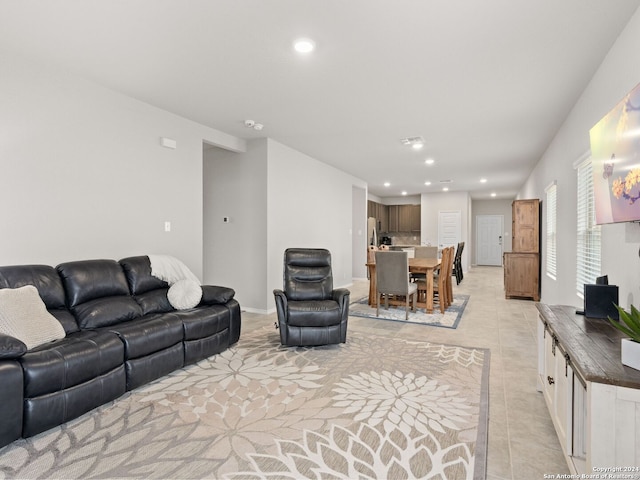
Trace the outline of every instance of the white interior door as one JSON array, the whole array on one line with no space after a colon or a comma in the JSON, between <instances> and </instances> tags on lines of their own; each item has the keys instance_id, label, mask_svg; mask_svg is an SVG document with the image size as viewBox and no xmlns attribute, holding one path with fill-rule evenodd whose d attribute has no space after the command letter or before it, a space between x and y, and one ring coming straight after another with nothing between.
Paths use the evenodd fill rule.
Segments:
<instances>
[{"instance_id":1,"label":"white interior door","mask_svg":"<svg viewBox=\"0 0 640 480\"><path fill-rule=\"evenodd\" d=\"M503 231L504 217L501 215L476 215L476 261L477 265L502 266L503 241Z\"/></svg>"},{"instance_id":2,"label":"white interior door","mask_svg":"<svg viewBox=\"0 0 640 480\"><path fill-rule=\"evenodd\" d=\"M456 246L461 240L461 211L438 211L438 245L440 249L450 246Z\"/></svg>"}]
</instances>

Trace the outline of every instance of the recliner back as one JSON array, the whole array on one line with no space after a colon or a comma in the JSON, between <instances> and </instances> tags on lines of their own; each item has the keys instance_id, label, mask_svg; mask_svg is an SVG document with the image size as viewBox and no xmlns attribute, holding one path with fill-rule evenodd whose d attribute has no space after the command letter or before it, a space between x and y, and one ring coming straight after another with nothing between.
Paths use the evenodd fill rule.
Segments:
<instances>
[{"instance_id":1,"label":"recliner back","mask_svg":"<svg viewBox=\"0 0 640 480\"><path fill-rule=\"evenodd\" d=\"M283 289L287 298L294 301L325 300L332 298L333 284L330 252L325 249L314 249L290 248L284 252L284 270Z\"/></svg>"}]
</instances>

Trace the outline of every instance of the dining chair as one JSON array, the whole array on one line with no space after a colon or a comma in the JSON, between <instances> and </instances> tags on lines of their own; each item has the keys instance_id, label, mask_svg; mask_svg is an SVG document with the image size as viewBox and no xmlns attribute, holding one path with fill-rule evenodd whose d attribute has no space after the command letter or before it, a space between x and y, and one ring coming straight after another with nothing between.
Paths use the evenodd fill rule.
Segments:
<instances>
[{"instance_id":1,"label":"dining chair","mask_svg":"<svg viewBox=\"0 0 640 480\"><path fill-rule=\"evenodd\" d=\"M455 249L452 245L446 249L446 259L441 260L441 267L440 274L434 288L434 301L437 294L440 309L443 314L444 310L450 306L453 301L452 283L451 280L454 256Z\"/></svg>"},{"instance_id":2,"label":"dining chair","mask_svg":"<svg viewBox=\"0 0 640 480\"><path fill-rule=\"evenodd\" d=\"M456 283L459 285L463 278L462 263L462 253L464 248L465 242L459 242L455 253L455 257L453 261L453 270L452 275L456 277Z\"/></svg>"},{"instance_id":3,"label":"dining chair","mask_svg":"<svg viewBox=\"0 0 640 480\"><path fill-rule=\"evenodd\" d=\"M415 246L415 258L437 258L438 252L438 246Z\"/></svg>"},{"instance_id":4,"label":"dining chair","mask_svg":"<svg viewBox=\"0 0 640 480\"><path fill-rule=\"evenodd\" d=\"M367 264L371 264L375 263L375 252L379 251L378 247L374 245L369 245L367 248ZM367 279L371 280L370 279L370 269L371 268L367 267Z\"/></svg>"},{"instance_id":5,"label":"dining chair","mask_svg":"<svg viewBox=\"0 0 640 480\"><path fill-rule=\"evenodd\" d=\"M433 293L434 305L438 303L441 313L444 313L446 309L452 303L453 295L451 281L451 271L454 251L454 247L447 247L442 250L440 271L434 280ZM426 298L426 280L417 282L418 292L420 298Z\"/></svg>"},{"instance_id":6,"label":"dining chair","mask_svg":"<svg viewBox=\"0 0 640 480\"><path fill-rule=\"evenodd\" d=\"M373 245L369 245L367 248L367 263L374 263L375 261L375 252L380 250L377 246Z\"/></svg>"},{"instance_id":7,"label":"dining chair","mask_svg":"<svg viewBox=\"0 0 640 480\"><path fill-rule=\"evenodd\" d=\"M417 299L417 285L409 280L409 270L408 253L401 251L379 251L375 253L376 265L376 316L379 316L379 309L383 294L385 298L385 308L388 309L389 295L402 296L405 298L405 319L408 320L410 301L412 301L412 306L411 310L415 312Z\"/></svg>"},{"instance_id":8,"label":"dining chair","mask_svg":"<svg viewBox=\"0 0 640 480\"><path fill-rule=\"evenodd\" d=\"M438 254L438 246L416 246L414 250L414 258L437 258ZM426 280L426 273L416 272L411 274L412 281L417 282L417 281Z\"/></svg>"}]
</instances>

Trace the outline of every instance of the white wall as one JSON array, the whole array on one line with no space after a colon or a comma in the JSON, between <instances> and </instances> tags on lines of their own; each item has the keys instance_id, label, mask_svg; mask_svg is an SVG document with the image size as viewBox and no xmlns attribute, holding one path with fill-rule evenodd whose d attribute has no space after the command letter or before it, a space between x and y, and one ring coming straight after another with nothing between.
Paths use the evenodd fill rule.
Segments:
<instances>
[{"instance_id":1,"label":"white wall","mask_svg":"<svg viewBox=\"0 0 640 480\"><path fill-rule=\"evenodd\" d=\"M421 195L421 244L425 244L438 245L438 220L440 211L461 211L461 241L465 241L465 247L462 260L463 267L463 271L467 271L469 263L469 250L473 248L473 243L470 237L471 229L471 201L468 192L448 192L444 193L430 193Z\"/></svg>"},{"instance_id":2,"label":"white wall","mask_svg":"<svg viewBox=\"0 0 640 480\"><path fill-rule=\"evenodd\" d=\"M236 153L217 148L207 149L204 156L204 217L204 283L228 286L236 291L236 298L243 308L253 306L260 310L265 310L264 291L266 287L267 269L265 260L267 253L267 139L247 141L247 153ZM224 224L223 217L228 217L229 222Z\"/></svg>"},{"instance_id":3,"label":"white wall","mask_svg":"<svg viewBox=\"0 0 640 480\"><path fill-rule=\"evenodd\" d=\"M353 268L353 233L358 225L361 231L366 232L366 183L273 140L264 138L247 142L247 152L234 153L216 149L205 149L204 176L205 282L229 286L236 290L236 297L244 309L256 312L269 312L275 309L273 289L282 288L283 254L285 249L291 247L309 247L326 248L331 251L335 287L352 284ZM362 266L366 261L366 237L362 236ZM221 221L227 215L231 221L226 224ZM362 191L361 195L353 195L356 190Z\"/></svg>"},{"instance_id":4,"label":"white wall","mask_svg":"<svg viewBox=\"0 0 640 480\"><path fill-rule=\"evenodd\" d=\"M273 140L268 140L268 197L267 201L268 235L268 279L266 301L270 309L274 309L272 289L282 287L283 252L288 247L301 247L326 248L331 251L334 282L334 287L346 286L352 284L352 187L366 188L365 182ZM366 220L363 216L363 228L366 232ZM366 212L366 199L362 198L363 206Z\"/></svg>"},{"instance_id":5,"label":"white wall","mask_svg":"<svg viewBox=\"0 0 640 480\"><path fill-rule=\"evenodd\" d=\"M359 279L367 279L367 266L366 268L368 242L366 225L367 213L367 189L353 185L352 190L352 254L352 277Z\"/></svg>"},{"instance_id":6,"label":"white wall","mask_svg":"<svg viewBox=\"0 0 640 480\"><path fill-rule=\"evenodd\" d=\"M243 141L106 89L85 80L41 66L30 64L7 55L0 65L0 91L3 97L0 112L0 204L2 208L2 225L0 237L0 265L42 263L52 265L65 261L93 258L120 258L131 255L165 253L181 258L198 276L202 276L202 141L237 150L243 148ZM177 149L171 150L159 146L160 136L177 140ZM164 233L164 221L171 221L172 232Z\"/></svg>"},{"instance_id":7,"label":"white wall","mask_svg":"<svg viewBox=\"0 0 640 480\"><path fill-rule=\"evenodd\" d=\"M640 64L637 60L640 49L640 9L633 16L602 63L538 164L519 193L518 198L539 198L544 200L544 190L553 180L557 180L557 249L557 279L553 280L545 274L544 266L546 259L543 240L542 256L541 297L542 301L549 304L566 304L581 307L583 302L576 292L575 280L576 264L576 176L572 163L589 150L589 130L635 86L640 82ZM636 224L602 225L602 273L609 275L610 282L620 286L620 302L624 305L640 303L640 261L638 257L640 242L640 227ZM543 207L543 238L546 232L545 223L545 212Z\"/></svg>"}]
</instances>

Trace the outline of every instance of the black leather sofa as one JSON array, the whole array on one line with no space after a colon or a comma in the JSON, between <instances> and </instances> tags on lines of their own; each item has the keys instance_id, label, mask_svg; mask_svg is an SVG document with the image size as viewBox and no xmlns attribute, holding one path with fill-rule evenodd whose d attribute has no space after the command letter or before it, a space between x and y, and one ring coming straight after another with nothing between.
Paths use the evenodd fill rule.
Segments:
<instances>
[{"instance_id":1,"label":"black leather sofa","mask_svg":"<svg viewBox=\"0 0 640 480\"><path fill-rule=\"evenodd\" d=\"M35 285L48 311L62 323L66 337L28 350L25 344L15 338L0 333L0 448L19 438L32 436L77 417L138 387L182 367L223 351L239 340L241 324L240 306L234 298L234 289L216 286L202 286L202 301L194 309L174 310L167 298L168 284L151 275L151 266L148 256L137 256L119 260L88 260L63 263L55 268L43 265L0 266L0 288L16 288L28 285Z\"/></svg>"}]
</instances>

